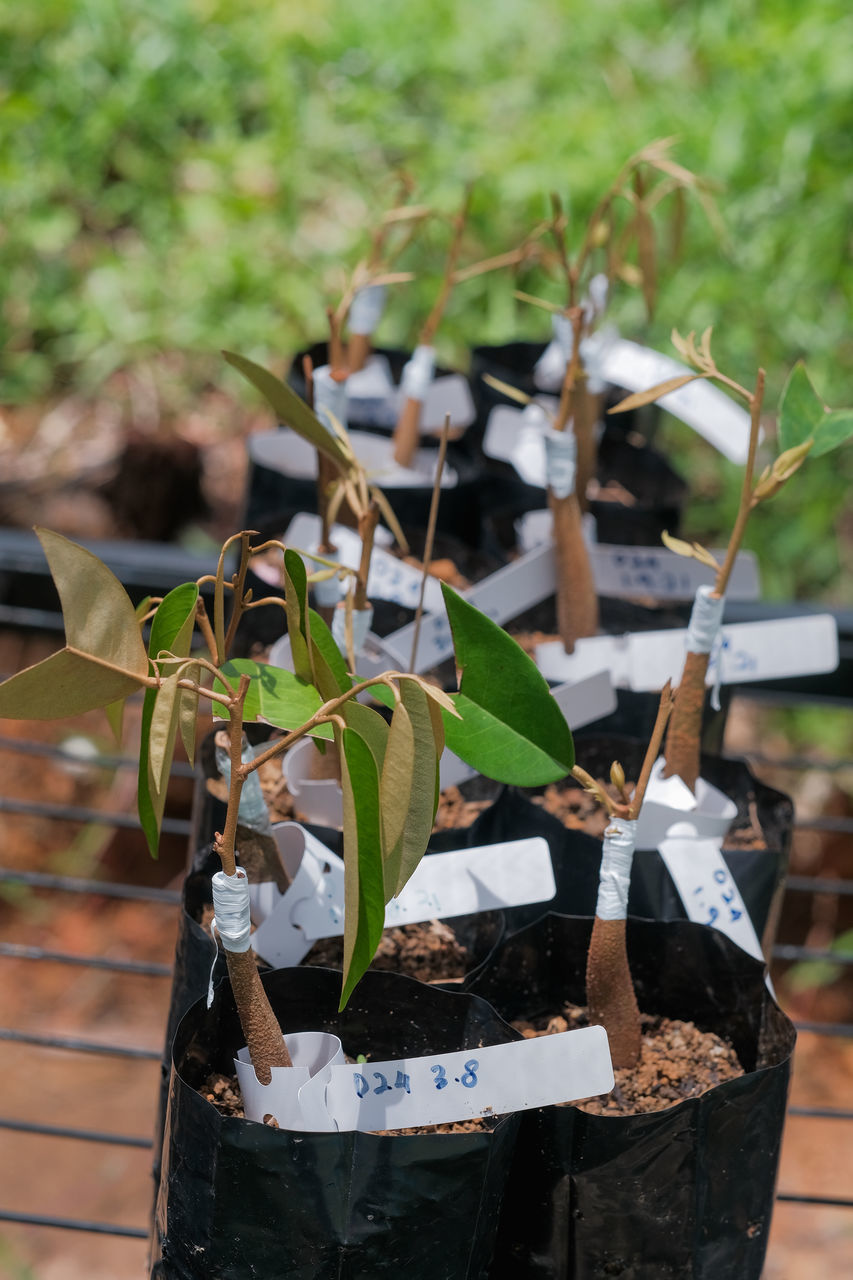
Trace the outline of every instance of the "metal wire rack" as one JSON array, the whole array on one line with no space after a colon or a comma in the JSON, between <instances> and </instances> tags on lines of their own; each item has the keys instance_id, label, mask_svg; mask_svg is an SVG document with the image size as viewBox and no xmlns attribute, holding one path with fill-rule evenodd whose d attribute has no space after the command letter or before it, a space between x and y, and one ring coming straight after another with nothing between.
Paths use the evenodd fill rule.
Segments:
<instances>
[{"instance_id":1,"label":"metal wire rack","mask_svg":"<svg viewBox=\"0 0 853 1280\"><path fill-rule=\"evenodd\" d=\"M142 904L174 910L181 899L177 890L0 866L0 902L7 897L7 919L15 910L15 894L24 890L62 902L85 898ZM117 957L87 954L23 942L0 942L0 962L97 971L118 978L166 980L171 972L170 964L126 956ZM113 1147L149 1151L153 1140L144 1135L67 1124L67 1113L60 1108L51 1114L0 1115L0 1129L34 1140L69 1141L100 1153L86 1158L96 1160ZM160 1060L160 1043L119 1043L82 1034L49 1034L8 1026L0 1028L0 1039L9 1045L29 1046L47 1055L69 1055L154 1063ZM35 1213L0 1206L0 1222L37 1230L48 1229L141 1241L147 1237L146 1204L141 1202L133 1223L101 1221L49 1212ZM0 796L0 813L34 816L41 820L95 824L130 829L139 824L130 812L109 812L82 805L24 801L10 794ZM853 1108L819 1105L791 1105L788 1116L813 1125L815 1147L825 1146L827 1120L833 1124L833 1140L849 1146ZM785 903L827 896L843 900L853 895L853 880L819 875L790 875L785 888ZM779 1203L853 1211L853 1185L841 1188L838 1195L813 1194L808 1187L793 1186L783 1160ZM774 969L799 961L822 961L849 968L853 963L853 956L808 945L803 941L781 941L773 950ZM814 760L795 756L771 758L757 749L746 753L757 769L786 770L792 777L817 767L831 775L853 768L853 760L839 759L816 767ZM829 834L853 841L853 817L821 814L797 817L795 840L805 832ZM0 749L61 760L63 748L47 744L0 737ZM853 1037L853 1022L798 1021L798 1029L828 1038ZM136 763L121 757L100 756L91 763L102 769L120 770ZM190 837L190 814L169 820L169 829L177 836ZM141 1105L150 1109L152 1125L156 1091L151 1083ZM790 690L762 695L762 701L789 702ZM127 1275L138 1273L129 1256ZM15 1071L14 1059L9 1057L6 1070ZM175 774L188 773L188 766L178 766ZM853 1231L852 1217L841 1230Z\"/></svg>"}]
</instances>

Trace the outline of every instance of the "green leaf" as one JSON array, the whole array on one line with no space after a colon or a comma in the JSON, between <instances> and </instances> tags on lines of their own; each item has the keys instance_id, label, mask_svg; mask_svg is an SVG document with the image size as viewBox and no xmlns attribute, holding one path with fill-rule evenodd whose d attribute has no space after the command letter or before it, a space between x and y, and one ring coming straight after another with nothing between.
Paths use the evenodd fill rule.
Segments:
<instances>
[{"instance_id":1,"label":"green leaf","mask_svg":"<svg viewBox=\"0 0 853 1280\"><path fill-rule=\"evenodd\" d=\"M537 667L508 634L443 583L442 588L453 637L457 666L461 671L460 691L452 700L462 719L443 713L447 746L483 775L515 785L540 785L563 778L575 763L571 731Z\"/></svg>"},{"instance_id":2,"label":"green leaf","mask_svg":"<svg viewBox=\"0 0 853 1280\"><path fill-rule=\"evenodd\" d=\"M344 1008L355 986L372 961L384 928L385 908L379 780L379 771L372 751L356 730L348 727L339 736L344 811L345 921L342 994L340 1008Z\"/></svg>"},{"instance_id":3,"label":"green leaf","mask_svg":"<svg viewBox=\"0 0 853 1280\"><path fill-rule=\"evenodd\" d=\"M66 629L66 648L17 674L0 685L0 716L17 719L58 719L119 702L138 689L148 675L148 660L133 605L118 579L95 555L58 534L42 529L37 530L60 598Z\"/></svg>"},{"instance_id":4,"label":"green leaf","mask_svg":"<svg viewBox=\"0 0 853 1280\"><path fill-rule=\"evenodd\" d=\"M222 671L233 685L237 684L241 675L248 675L251 681L244 706L244 722L262 719L278 728L289 730L298 729L314 715L323 703L315 687L299 679L293 672L248 659L234 659L223 664ZM311 731L309 736L333 739L332 725L322 725ZM214 686L225 690L218 681Z\"/></svg>"},{"instance_id":5,"label":"green leaf","mask_svg":"<svg viewBox=\"0 0 853 1280\"><path fill-rule=\"evenodd\" d=\"M119 580L95 555L60 535L45 529L37 529L60 599L65 626L67 647L90 655L120 670L141 676L148 675L148 662L134 606Z\"/></svg>"},{"instance_id":6,"label":"green leaf","mask_svg":"<svg viewBox=\"0 0 853 1280\"><path fill-rule=\"evenodd\" d=\"M309 683L313 677L309 649L308 598L307 575L304 563L299 555L288 548L284 554L285 607L293 660L294 670L298 677Z\"/></svg>"},{"instance_id":7,"label":"green leaf","mask_svg":"<svg viewBox=\"0 0 853 1280\"><path fill-rule=\"evenodd\" d=\"M380 787L382 803L386 901L400 893L424 855L434 822L437 804L438 756L434 734L432 704L417 681L402 679L400 683L402 701L395 709L390 728Z\"/></svg>"},{"instance_id":8,"label":"green leaf","mask_svg":"<svg viewBox=\"0 0 853 1280\"><path fill-rule=\"evenodd\" d=\"M180 720L182 692L178 687L179 672L167 673L175 667L175 663L161 664L161 673L166 676L159 689L146 689L143 703L138 781L138 808L140 819L152 857L156 857L169 777ZM149 643L149 657L155 661L161 653L170 653L180 660L188 657L192 643L199 590L196 583L187 583L175 588L162 600L152 621Z\"/></svg>"},{"instance_id":9,"label":"green leaf","mask_svg":"<svg viewBox=\"0 0 853 1280\"><path fill-rule=\"evenodd\" d=\"M813 387L802 360L794 366L785 385L780 402L778 420L778 441L781 453L810 439L826 414L824 406Z\"/></svg>"},{"instance_id":10,"label":"green leaf","mask_svg":"<svg viewBox=\"0 0 853 1280\"><path fill-rule=\"evenodd\" d=\"M387 720L376 710L358 703L355 699L351 699L341 708L341 713L348 726L354 729L370 748L379 770L383 768L389 737L389 726Z\"/></svg>"},{"instance_id":11,"label":"green leaf","mask_svg":"<svg viewBox=\"0 0 853 1280\"><path fill-rule=\"evenodd\" d=\"M324 454L344 472L350 469L350 461L335 435L326 428L302 399L289 387L273 374L255 363L235 353L223 351L224 358L260 391L272 407L280 422L288 426Z\"/></svg>"},{"instance_id":12,"label":"green leaf","mask_svg":"<svg viewBox=\"0 0 853 1280\"><path fill-rule=\"evenodd\" d=\"M122 732L126 699L122 698L104 707L104 711L108 721L109 726L117 743L121 741Z\"/></svg>"},{"instance_id":13,"label":"green leaf","mask_svg":"<svg viewBox=\"0 0 853 1280\"><path fill-rule=\"evenodd\" d=\"M811 452L812 457L821 456L833 450L853 436L853 409L839 409L824 414L814 432L814 442Z\"/></svg>"},{"instance_id":14,"label":"green leaf","mask_svg":"<svg viewBox=\"0 0 853 1280\"><path fill-rule=\"evenodd\" d=\"M0 717L25 720L52 720L76 715L121 701L139 688L141 681L103 667L85 656L64 649L12 676L0 686Z\"/></svg>"},{"instance_id":15,"label":"green leaf","mask_svg":"<svg viewBox=\"0 0 853 1280\"><path fill-rule=\"evenodd\" d=\"M352 680L348 674L345 661L338 648L327 625L316 611L309 609L309 639L313 678L313 682L319 690L324 700L330 700L352 687Z\"/></svg>"}]
</instances>

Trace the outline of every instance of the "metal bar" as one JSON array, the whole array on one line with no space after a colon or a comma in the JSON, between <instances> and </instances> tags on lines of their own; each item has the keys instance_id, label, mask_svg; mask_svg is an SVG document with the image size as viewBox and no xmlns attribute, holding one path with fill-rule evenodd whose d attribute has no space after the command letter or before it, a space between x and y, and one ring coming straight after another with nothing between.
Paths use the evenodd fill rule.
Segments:
<instances>
[{"instance_id":1,"label":"metal bar","mask_svg":"<svg viewBox=\"0 0 853 1280\"><path fill-rule=\"evenodd\" d=\"M853 1209L853 1199L790 1194L784 1193L778 1193L776 1199L780 1202L827 1206Z\"/></svg>"},{"instance_id":2,"label":"metal bar","mask_svg":"<svg viewBox=\"0 0 853 1280\"><path fill-rule=\"evenodd\" d=\"M25 886L77 893L89 893L93 895L131 900L142 900L169 905L177 905L182 901L179 891L57 875L0 867L0 883L18 883Z\"/></svg>"},{"instance_id":3,"label":"metal bar","mask_svg":"<svg viewBox=\"0 0 853 1280\"><path fill-rule=\"evenodd\" d=\"M88 1221L13 1212L0 1209L0 1221L43 1227L49 1227L146 1240L150 1234L147 1229Z\"/></svg>"},{"instance_id":4,"label":"metal bar","mask_svg":"<svg viewBox=\"0 0 853 1280\"><path fill-rule=\"evenodd\" d=\"M853 1111L822 1107L810 1107L790 1106L788 1110L788 1115L802 1117L825 1118L836 1120L853 1120Z\"/></svg>"},{"instance_id":5,"label":"metal bar","mask_svg":"<svg viewBox=\"0 0 853 1280\"><path fill-rule=\"evenodd\" d=\"M795 831L803 830L847 834L853 833L853 817L824 816L795 821L794 826Z\"/></svg>"},{"instance_id":6,"label":"metal bar","mask_svg":"<svg viewBox=\"0 0 853 1280\"><path fill-rule=\"evenodd\" d=\"M770 756L758 751L747 750L739 754L751 764L756 764L772 768L796 770L817 770L829 772L841 771L853 767L853 759L845 758L830 761L820 760L805 756L798 756L780 757Z\"/></svg>"},{"instance_id":7,"label":"metal bar","mask_svg":"<svg viewBox=\"0 0 853 1280\"><path fill-rule=\"evenodd\" d=\"M794 1021L796 1031L812 1032L829 1036L853 1038L853 1024L838 1024L807 1021Z\"/></svg>"},{"instance_id":8,"label":"metal bar","mask_svg":"<svg viewBox=\"0 0 853 1280\"><path fill-rule=\"evenodd\" d=\"M12 738L0 734L0 750L9 750L16 753L54 758L62 762L94 768L114 769L121 768L138 768L138 759L134 757L114 755L99 755L81 760L71 752L63 749L62 745ZM170 773L186 777L195 777L195 771L187 761L173 761Z\"/></svg>"},{"instance_id":9,"label":"metal bar","mask_svg":"<svg viewBox=\"0 0 853 1280\"><path fill-rule=\"evenodd\" d=\"M77 1052L97 1054L141 1060L160 1061L161 1057L160 1051L141 1047L119 1046L95 1042L72 1037L57 1037L24 1032L11 1028L0 1027L0 1040L9 1041L39 1047Z\"/></svg>"},{"instance_id":10,"label":"metal bar","mask_svg":"<svg viewBox=\"0 0 853 1280\"><path fill-rule=\"evenodd\" d=\"M824 960L841 965L853 965L853 952L835 952L825 949L787 944L776 944L772 950L773 959L790 961L813 960Z\"/></svg>"},{"instance_id":11,"label":"metal bar","mask_svg":"<svg viewBox=\"0 0 853 1280\"><path fill-rule=\"evenodd\" d=\"M51 951L32 946L0 942L0 956L17 959L52 961L58 963L145 976L166 977L171 976L172 970L171 966L153 962L141 962L126 960L112 960L104 957L76 955L69 953Z\"/></svg>"},{"instance_id":12,"label":"metal bar","mask_svg":"<svg viewBox=\"0 0 853 1280\"><path fill-rule=\"evenodd\" d=\"M62 1137L104 1144L126 1146L142 1149L149 1149L154 1145L150 1138L78 1129L20 1121L5 1117L0 1117L0 1129L33 1134L39 1136Z\"/></svg>"},{"instance_id":13,"label":"metal bar","mask_svg":"<svg viewBox=\"0 0 853 1280\"><path fill-rule=\"evenodd\" d=\"M6 797L0 797L0 812L16 813L25 815L86 823L95 823L122 828L141 829L141 824L134 816L124 813L107 812L95 809L46 803L41 804L16 800ZM188 820L164 818L160 829L165 833L189 836L192 827Z\"/></svg>"},{"instance_id":14,"label":"metal bar","mask_svg":"<svg viewBox=\"0 0 853 1280\"><path fill-rule=\"evenodd\" d=\"M822 877L790 876L785 879L785 891L816 893L816 894L853 895L853 881Z\"/></svg>"}]
</instances>

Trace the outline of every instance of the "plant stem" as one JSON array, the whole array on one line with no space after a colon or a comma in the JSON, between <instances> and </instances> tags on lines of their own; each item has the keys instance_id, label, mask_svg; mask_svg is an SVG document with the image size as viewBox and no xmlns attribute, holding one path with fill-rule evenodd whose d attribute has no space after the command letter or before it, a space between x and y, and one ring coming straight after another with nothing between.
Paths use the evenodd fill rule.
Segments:
<instances>
[{"instance_id":1,"label":"plant stem","mask_svg":"<svg viewBox=\"0 0 853 1280\"><path fill-rule=\"evenodd\" d=\"M380 515L378 503L372 499L368 504L367 509L358 521L358 532L362 542L361 554L354 595L354 607L360 611L368 607L367 585L375 534Z\"/></svg>"},{"instance_id":2,"label":"plant stem","mask_svg":"<svg viewBox=\"0 0 853 1280\"><path fill-rule=\"evenodd\" d=\"M256 959L251 949L244 952L231 952L225 946L225 953L233 994L252 1063L259 1081L265 1085L271 1081L271 1068L293 1066L279 1025L258 976ZM240 680L236 697L229 706L229 750L231 765L226 823L224 832L216 837L215 846L224 874L234 876L237 872L235 845L240 799L245 775L242 770L243 709L250 680L245 674Z\"/></svg>"},{"instance_id":3,"label":"plant stem","mask_svg":"<svg viewBox=\"0 0 853 1280\"><path fill-rule=\"evenodd\" d=\"M664 777L678 776L693 793L700 774L701 735L706 683L710 654L687 651L666 739ZM713 594L719 599L724 596L733 567L742 542L751 508L754 469L759 433L765 381L765 371L759 368L754 392L749 396L750 418L750 436L738 511L723 562L716 575Z\"/></svg>"},{"instance_id":4,"label":"plant stem","mask_svg":"<svg viewBox=\"0 0 853 1280\"><path fill-rule=\"evenodd\" d=\"M628 962L626 940L627 911L619 918L601 918L596 911L587 959L586 984L590 1023L604 1025L607 1031L614 1067L633 1067L639 1059L641 1043L641 1020ZM656 719L633 796L629 804L613 803L614 816L635 820L639 815L651 771L658 754L663 733L672 708L672 684L668 681L661 694ZM605 868L603 860L602 869L612 874L612 867Z\"/></svg>"},{"instance_id":5,"label":"plant stem","mask_svg":"<svg viewBox=\"0 0 853 1280\"><path fill-rule=\"evenodd\" d=\"M577 639L595 635L598 629L599 618L598 605L591 564L582 529L582 517L576 493L560 499L549 488L548 503L552 513L557 589L556 593L557 629L567 653L573 653Z\"/></svg>"},{"instance_id":6,"label":"plant stem","mask_svg":"<svg viewBox=\"0 0 853 1280\"><path fill-rule=\"evenodd\" d=\"M435 478L431 500L423 556L423 573L416 613L410 666L414 671L423 613L423 605L429 567L432 557L441 487L441 481L446 455L450 424L449 412L445 417L440 439Z\"/></svg>"},{"instance_id":7,"label":"plant stem","mask_svg":"<svg viewBox=\"0 0 853 1280\"><path fill-rule=\"evenodd\" d=\"M760 368L757 375L755 391L750 398L750 430L747 460L745 466L738 511L723 564L718 572L715 584L715 594L722 597L725 593L738 551L739 552L752 506L752 495L754 468L760 430L760 421L764 395L765 371Z\"/></svg>"}]
</instances>

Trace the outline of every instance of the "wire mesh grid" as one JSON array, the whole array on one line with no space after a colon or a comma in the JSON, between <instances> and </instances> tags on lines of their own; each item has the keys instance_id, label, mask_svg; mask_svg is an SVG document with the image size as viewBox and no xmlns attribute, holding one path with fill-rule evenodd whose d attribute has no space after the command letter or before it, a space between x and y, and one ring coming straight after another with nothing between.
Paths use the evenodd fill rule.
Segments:
<instances>
[{"instance_id":1,"label":"wire mesh grid","mask_svg":"<svg viewBox=\"0 0 853 1280\"><path fill-rule=\"evenodd\" d=\"M4 1044L6 1100L0 1103L0 1123L7 1151L4 1199L0 1209L0 1263L14 1277L138 1276L153 1193L148 1169L174 931L180 873L176 869L171 885L144 883L139 858L111 879L103 837L89 877L67 874L68 853L39 859L42 871L22 865L0 865L0 893L6 924L0 955L5 979L0 990L19 992L20 999L6 1000L0 1037ZM849 1055L842 1062L831 1050L853 1036L847 1003L835 1017L789 1008L801 1034L795 1067L805 1058L811 1085L793 1092L766 1276L791 1278L819 1273L787 1266L799 1233L808 1238L810 1264L829 1275L834 1250L853 1236L853 1164L843 1170L833 1155L850 1145ZM825 965L849 974L853 955L829 949L828 940L853 902L853 881L842 873L850 866L853 815L817 805L813 794L796 814L794 866L815 871L788 876L782 912L783 934L772 955L776 982L791 964ZM128 802L122 810L79 802L81 766L62 744L0 737L0 752L6 759L42 761L77 778L69 803L28 799L13 793L0 796L10 840L15 823L31 823L42 847L62 849L71 827L136 834L131 787L119 791ZM834 783L853 762L766 754L744 728L758 723L751 714L735 715L737 746L760 774L789 779L794 795L810 790L836 801L841 789ZM134 761L102 754L86 761L86 770L118 778ZM186 789L182 809L168 820L172 837L184 850L192 827ZM828 843L845 855L828 864L813 853ZM104 1262L97 1262L95 1240L112 1241ZM169 788L192 772L187 765L177 765ZM731 711L752 709L758 704L736 697ZM116 1016L116 1000L129 1000L131 1014ZM821 1071L830 1061L836 1078L830 1089ZM88 1212L88 1205L103 1206L109 1216ZM789 1147L810 1157L789 1157ZM92 916L101 927L87 929Z\"/></svg>"}]
</instances>

